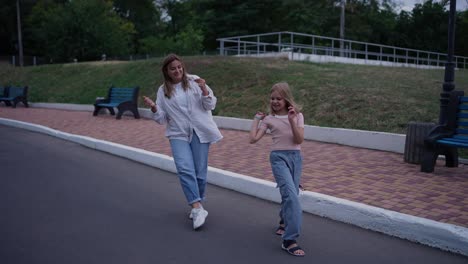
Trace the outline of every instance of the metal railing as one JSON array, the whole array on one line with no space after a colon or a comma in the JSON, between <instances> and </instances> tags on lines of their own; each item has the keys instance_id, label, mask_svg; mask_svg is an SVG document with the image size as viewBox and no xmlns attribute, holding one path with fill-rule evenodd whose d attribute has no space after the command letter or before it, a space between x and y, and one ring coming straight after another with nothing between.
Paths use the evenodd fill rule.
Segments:
<instances>
[{"instance_id":1,"label":"metal railing","mask_svg":"<svg viewBox=\"0 0 468 264\"><path fill-rule=\"evenodd\" d=\"M438 67L444 67L447 60L447 54L385 45L321 36L286 31L261 34L240 36L223 38L218 38L220 55L263 55L281 52L288 52L302 54L318 55L357 59L368 61L380 61L403 64L410 64L431 66ZM458 56L454 56L455 64L457 68L467 69L468 57ZM344 47L342 50L340 46Z\"/></svg>"}]
</instances>

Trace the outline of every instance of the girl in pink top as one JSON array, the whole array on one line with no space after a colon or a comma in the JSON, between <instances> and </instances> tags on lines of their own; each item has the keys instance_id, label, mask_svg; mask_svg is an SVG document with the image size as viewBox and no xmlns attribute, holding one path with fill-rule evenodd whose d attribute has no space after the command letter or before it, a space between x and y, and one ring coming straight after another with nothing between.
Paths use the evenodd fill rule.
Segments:
<instances>
[{"instance_id":1,"label":"girl in pink top","mask_svg":"<svg viewBox=\"0 0 468 264\"><path fill-rule=\"evenodd\" d=\"M282 236L283 241L281 247L289 253L295 256L305 256L304 250L297 244L296 240L299 236L302 222L302 211L299 200L299 186L302 169L302 156L300 150L300 145L303 141L304 137L304 118L299 107L294 101L291 91L287 83L278 83L272 86L270 97L270 113L267 115L261 112L257 112L253 121L250 133L250 144L255 143L263 137L268 129L272 133L273 142L271 147L270 160L273 174L278 185L282 199L280 214L280 225L275 233Z\"/></svg>"}]
</instances>

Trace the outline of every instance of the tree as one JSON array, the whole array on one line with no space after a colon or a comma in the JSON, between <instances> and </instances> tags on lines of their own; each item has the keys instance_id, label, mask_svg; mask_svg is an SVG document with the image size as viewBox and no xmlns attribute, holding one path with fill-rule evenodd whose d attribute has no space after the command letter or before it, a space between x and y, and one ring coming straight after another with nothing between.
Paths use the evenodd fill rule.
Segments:
<instances>
[{"instance_id":1,"label":"tree","mask_svg":"<svg viewBox=\"0 0 468 264\"><path fill-rule=\"evenodd\" d=\"M468 10L466 10L458 14L457 19L457 24L455 30L456 30L455 45L455 54L463 54L464 56L468 56Z\"/></svg>"},{"instance_id":2,"label":"tree","mask_svg":"<svg viewBox=\"0 0 468 264\"><path fill-rule=\"evenodd\" d=\"M447 1L437 2L433 2L433 0L429 0L421 4L416 4L412 12L411 38L412 42L411 46L418 49L442 52L447 52L448 19L448 13L446 9Z\"/></svg>"},{"instance_id":3,"label":"tree","mask_svg":"<svg viewBox=\"0 0 468 264\"><path fill-rule=\"evenodd\" d=\"M21 43L19 43L18 26L18 21L21 27L21 32L23 28L22 24L23 20L29 13L36 1L34 0L3 0L0 6L0 54L18 54ZM18 11L21 18L21 21L17 20Z\"/></svg>"},{"instance_id":4,"label":"tree","mask_svg":"<svg viewBox=\"0 0 468 264\"><path fill-rule=\"evenodd\" d=\"M115 11L112 5L112 1L76 0L69 1L64 4L47 3L43 2L35 6L33 11L28 20L29 30L36 40L36 46L44 50L45 55L55 61L70 61L74 59L83 60L94 60L101 57L102 54L109 56L127 55L131 49L131 44L132 34L136 34L132 23L122 19Z\"/></svg>"},{"instance_id":5,"label":"tree","mask_svg":"<svg viewBox=\"0 0 468 264\"><path fill-rule=\"evenodd\" d=\"M145 53L140 50L140 40L147 38L152 39L164 36L164 24L161 19L161 12L153 0L141 0L137 1L131 0L114 0L114 6L116 11L120 16L122 18L128 20L134 24L136 33L134 34L133 43L135 46L135 53Z\"/></svg>"}]
</instances>

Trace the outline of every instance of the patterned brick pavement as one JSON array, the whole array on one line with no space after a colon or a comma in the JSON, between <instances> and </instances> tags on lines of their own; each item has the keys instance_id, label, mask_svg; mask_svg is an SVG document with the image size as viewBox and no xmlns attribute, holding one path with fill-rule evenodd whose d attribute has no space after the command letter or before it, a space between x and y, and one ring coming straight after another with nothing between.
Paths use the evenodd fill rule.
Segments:
<instances>
[{"instance_id":1,"label":"patterned brick pavement","mask_svg":"<svg viewBox=\"0 0 468 264\"><path fill-rule=\"evenodd\" d=\"M403 163L403 156L399 154L311 141L306 141L302 144L304 160L304 168L302 180L304 187L308 190L403 213L461 226L468 227L468 165L462 165L457 168L447 168L439 161L433 174L419 173L419 165ZM94 117L88 112L19 107L14 109L1 105L0 110L0 117L38 124L62 131L118 143L171 156L168 140L164 136L165 127L147 119L136 120L129 116L123 116L121 121L105 114ZM225 138L210 149L210 166L266 180L273 181L268 161L270 138L265 138L253 146L249 144L247 131L221 130Z\"/></svg>"}]
</instances>

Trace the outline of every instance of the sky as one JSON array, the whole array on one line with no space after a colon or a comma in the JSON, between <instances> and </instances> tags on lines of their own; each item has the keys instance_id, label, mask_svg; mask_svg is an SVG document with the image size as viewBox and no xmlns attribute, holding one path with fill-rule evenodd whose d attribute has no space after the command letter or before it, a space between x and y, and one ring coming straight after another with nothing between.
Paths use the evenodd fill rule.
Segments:
<instances>
[{"instance_id":1,"label":"sky","mask_svg":"<svg viewBox=\"0 0 468 264\"><path fill-rule=\"evenodd\" d=\"M423 0L399 0L395 1L398 3L399 2L402 9L403 10L410 11L413 9L414 5L418 3L422 4L425 1ZM457 2L457 10L464 10L468 9L468 0L456 0ZM440 2L436 0L435 0L435 2Z\"/></svg>"}]
</instances>

